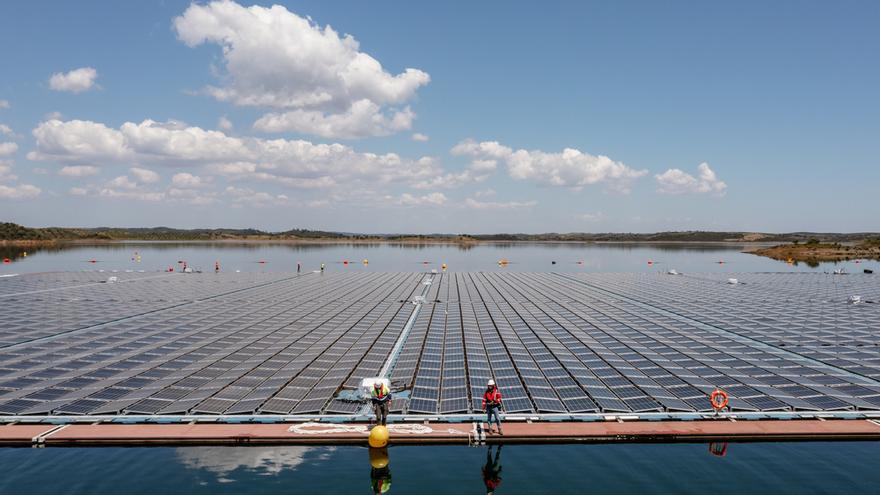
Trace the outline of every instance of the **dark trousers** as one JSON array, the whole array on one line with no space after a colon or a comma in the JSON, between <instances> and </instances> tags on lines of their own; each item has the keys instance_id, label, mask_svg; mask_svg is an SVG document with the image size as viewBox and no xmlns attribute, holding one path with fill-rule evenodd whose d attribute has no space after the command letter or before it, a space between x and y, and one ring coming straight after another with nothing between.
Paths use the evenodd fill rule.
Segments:
<instances>
[{"instance_id":1,"label":"dark trousers","mask_svg":"<svg viewBox=\"0 0 880 495\"><path fill-rule=\"evenodd\" d=\"M373 406L374 412L376 416L377 423L383 425L387 425L387 419L389 407L388 405L388 401L374 401Z\"/></svg>"}]
</instances>

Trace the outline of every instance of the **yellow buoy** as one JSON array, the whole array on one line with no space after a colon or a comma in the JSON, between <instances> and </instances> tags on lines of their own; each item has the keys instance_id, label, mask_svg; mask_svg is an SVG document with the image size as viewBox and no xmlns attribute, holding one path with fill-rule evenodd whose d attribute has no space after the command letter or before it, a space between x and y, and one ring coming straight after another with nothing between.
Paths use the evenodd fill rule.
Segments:
<instances>
[{"instance_id":1,"label":"yellow buoy","mask_svg":"<svg viewBox=\"0 0 880 495\"><path fill-rule=\"evenodd\" d=\"M389 460L388 453L386 448L370 448L369 451L370 465L371 463L372 468L379 469L386 468L384 467L388 466Z\"/></svg>"},{"instance_id":2,"label":"yellow buoy","mask_svg":"<svg viewBox=\"0 0 880 495\"><path fill-rule=\"evenodd\" d=\"M368 259L363 259L363 261L362 261L364 265L367 265L369 263Z\"/></svg>"},{"instance_id":3,"label":"yellow buoy","mask_svg":"<svg viewBox=\"0 0 880 495\"><path fill-rule=\"evenodd\" d=\"M386 427L381 425L376 425L370 432L368 440L370 447L377 448L381 448L386 446L388 442L389 437L389 433Z\"/></svg>"}]
</instances>

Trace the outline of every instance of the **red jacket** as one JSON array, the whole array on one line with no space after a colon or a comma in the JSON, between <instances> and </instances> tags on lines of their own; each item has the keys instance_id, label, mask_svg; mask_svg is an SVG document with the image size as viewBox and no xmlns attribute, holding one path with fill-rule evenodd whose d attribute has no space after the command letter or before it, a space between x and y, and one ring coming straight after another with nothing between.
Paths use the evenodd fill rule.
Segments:
<instances>
[{"instance_id":1,"label":"red jacket","mask_svg":"<svg viewBox=\"0 0 880 495\"><path fill-rule=\"evenodd\" d=\"M483 396L482 403L482 408L486 409L487 404L492 404L496 406L500 406L502 401L502 395L497 387L497 386L492 389L485 392Z\"/></svg>"},{"instance_id":2,"label":"red jacket","mask_svg":"<svg viewBox=\"0 0 880 495\"><path fill-rule=\"evenodd\" d=\"M495 491L501 483L502 479L496 473L492 474L493 473L486 473L484 470L484 483L487 489L491 491Z\"/></svg>"}]
</instances>

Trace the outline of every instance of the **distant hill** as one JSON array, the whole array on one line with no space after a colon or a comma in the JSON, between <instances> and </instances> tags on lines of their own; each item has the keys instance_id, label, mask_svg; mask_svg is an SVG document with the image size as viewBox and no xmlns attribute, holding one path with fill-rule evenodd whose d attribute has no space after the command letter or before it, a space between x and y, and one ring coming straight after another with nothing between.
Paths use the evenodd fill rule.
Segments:
<instances>
[{"instance_id":1,"label":"distant hill","mask_svg":"<svg viewBox=\"0 0 880 495\"><path fill-rule=\"evenodd\" d=\"M31 228L12 223L0 223L0 241L103 241L126 240L172 241L263 240L365 240L400 242L447 242L462 243L484 241L569 242L764 242L775 243L816 241L826 243L859 242L880 237L878 233L816 233L808 232L774 233L689 231L649 233L601 233L487 234L364 234L302 229L294 229L278 232L271 232L254 229L178 229L166 227L136 228L114 228L108 227L86 228Z\"/></svg>"},{"instance_id":2,"label":"distant hill","mask_svg":"<svg viewBox=\"0 0 880 495\"><path fill-rule=\"evenodd\" d=\"M58 241L81 240L139 240L178 241L255 239L339 239L353 237L343 234L330 232L295 229L283 232L272 233L254 229L178 229L166 227L136 228L112 228L108 227L86 228L30 228L12 223L0 223L0 240L35 240Z\"/></svg>"},{"instance_id":3,"label":"distant hill","mask_svg":"<svg viewBox=\"0 0 880 495\"><path fill-rule=\"evenodd\" d=\"M696 231L673 231L671 232L645 233L570 233L522 234L506 234L472 235L468 236L477 240L510 241L568 241L593 242L748 242L776 243L781 242L804 242L815 239L825 242L855 242L878 237L878 233L824 233L804 232L782 233L728 232Z\"/></svg>"}]
</instances>

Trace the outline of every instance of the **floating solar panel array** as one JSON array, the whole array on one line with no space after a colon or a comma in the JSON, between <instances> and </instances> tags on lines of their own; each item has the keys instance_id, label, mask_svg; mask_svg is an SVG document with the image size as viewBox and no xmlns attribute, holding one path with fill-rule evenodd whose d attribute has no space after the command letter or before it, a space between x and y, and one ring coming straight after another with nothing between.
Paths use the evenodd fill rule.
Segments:
<instances>
[{"instance_id":1,"label":"floating solar panel array","mask_svg":"<svg viewBox=\"0 0 880 495\"><path fill-rule=\"evenodd\" d=\"M503 393L506 411L555 414L709 411L708 394L717 386L727 391L734 411L841 411L880 410L880 303L880 278L861 274L702 274L677 276L653 274L441 273L426 287L424 273L225 274L165 274L80 272L26 275L0 279L0 415L355 414L363 405L352 400L361 381L387 368L397 397L391 411L406 414L445 415L479 413L487 380L494 379ZM416 307L410 302L424 291L426 302ZM866 304L850 304L850 295L861 295Z\"/></svg>"}]
</instances>

